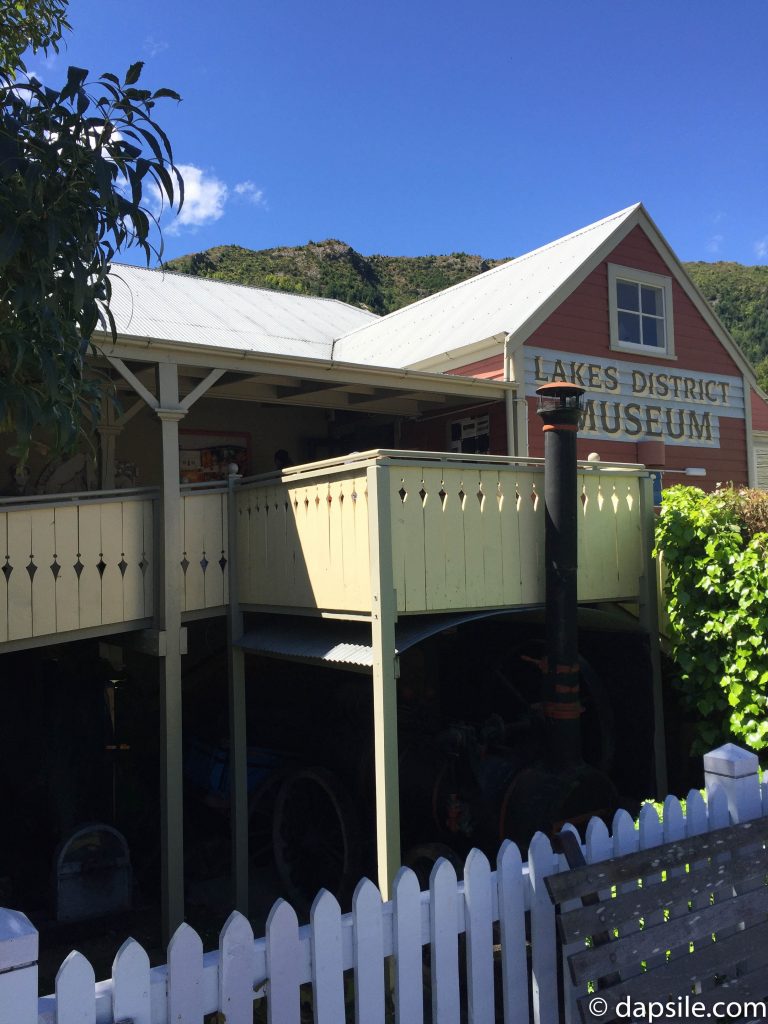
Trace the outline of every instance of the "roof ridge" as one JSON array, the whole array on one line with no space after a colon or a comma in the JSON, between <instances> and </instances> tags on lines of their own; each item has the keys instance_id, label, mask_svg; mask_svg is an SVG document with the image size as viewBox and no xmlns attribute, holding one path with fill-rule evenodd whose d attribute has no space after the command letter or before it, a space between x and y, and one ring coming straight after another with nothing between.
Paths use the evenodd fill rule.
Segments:
<instances>
[{"instance_id":1,"label":"roof ridge","mask_svg":"<svg viewBox=\"0 0 768 1024\"><path fill-rule=\"evenodd\" d=\"M606 224L613 220L623 219L643 205L636 203L624 209L549 242L530 251L474 276L466 279L391 312L379 318L377 322L392 319L411 310L416 307L438 299L450 292L456 291L473 283L480 279L499 273L514 264L519 264L532 257ZM367 329L371 325L363 324L337 339L339 341L350 339L354 334Z\"/></svg>"},{"instance_id":2,"label":"roof ridge","mask_svg":"<svg viewBox=\"0 0 768 1024\"><path fill-rule=\"evenodd\" d=\"M116 262L112 262L111 267L140 271L163 276L176 277L216 285L247 289L252 291L294 298L340 304L345 307L367 314L376 319L380 319L379 315L371 311L336 298L321 296L310 295L278 289L272 289L260 286L236 282L219 280L168 269L161 267L146 267Z\"/></svg>"}]
</instances>

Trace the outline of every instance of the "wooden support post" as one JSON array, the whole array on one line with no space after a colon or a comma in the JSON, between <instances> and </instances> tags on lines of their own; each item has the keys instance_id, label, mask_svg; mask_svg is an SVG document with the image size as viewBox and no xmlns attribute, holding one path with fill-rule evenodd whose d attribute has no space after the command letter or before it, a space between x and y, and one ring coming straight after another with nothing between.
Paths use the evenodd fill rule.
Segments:
<instances>
[{"instance_id":1,"label":"wooden support post","mask_svg":"<svg viewBox=\"0 0 768 1024\"><path fill-rule=\"evenodd\" d=\"M397 608L393 577L391 516L388 467L378 464L367 469L372 607L373 689L376 818L378 885L384 900L390 899L392 883L400 865L400 827L396 672L395 624Z\"/></svg>"},{"instance_id":2,"label":"wooden support post","mask_svg":"<svg viewBox=\"0 0 768 1024\"><path fill-rule=\"evenodd\" d=\"M110 490L115 488L116 466L116 438L122 431L122 426L116 422L114 404L108 397L102 400L102 414L101 421L97 429L100 440L100 489Z\"/></svg>"},{"instance_id":3,"label":"wooden support post","mask_svg":"<svg viewBox=\"0 0 768 1024\"><path fill-rule=\"evenodd\" d=\"M249 908L248 801L246 711L244 667L244 652L239 645L243 634L243 619L238 600L237 508L236 504L238 475L236 471L228 476L228 684L231 830L232 856L232 879L234 907L247 917Z\"/></svg>"},{"instance_id":4,"label":"wooden support post","mask_svg":"<svg viewBox=\"0 0 768 1024\"><path fill-rule=\"evenodd\" d=\"M668 787L660 644L659 633L659 616L657 582L657 564L653 556L655 528L655 517L653 505L653 480L649 475L640 479L640 520L642 553L641 562L643 569L640 581L639 614L640 624L647 635L653 700L654 728L654 757L657 799L662 799L667 795Z\"/></svg>"},{"instance_id":5,"label":"wooden support post","mask_svg":"<svg viewBox=\"0 0 768 1024\"><path fill-rule=\"evenodd\" d=\"M185 414L178 401L178 373L176 364L160 363L158 369L160 403L156 411L161 423L162 437L162 517L161 536L163 553L159 609L160 626L165 631L165 653L160 662L161 748L161 821L162 915L163 935L165 944L184 918L182 696L180 558L182 547L178 424Z\"/></svg>"},{"instance_id":6,"label":"wooden support post","mask_svg":"<svg viewBox=\"0 0 768 1024\"><path fill-rule=\"evenodd\" d=\"M525 392L525 356L522 344L509 356L509 379L514 380L516 384L516 392L513 400L514 410L514 441L515 447L514 454L522 459L528 457L529 451L528 422L528 405Z\"/></svg>"}]
</instances>

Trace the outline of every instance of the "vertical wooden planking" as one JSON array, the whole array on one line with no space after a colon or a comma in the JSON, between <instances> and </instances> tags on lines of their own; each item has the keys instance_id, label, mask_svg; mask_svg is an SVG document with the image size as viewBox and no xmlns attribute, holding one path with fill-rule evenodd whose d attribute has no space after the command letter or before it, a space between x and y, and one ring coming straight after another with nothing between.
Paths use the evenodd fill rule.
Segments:
<instances>
[{"instance_id":1,"label":"vertical wooden planking","mask_svg":"<svg viewBox=\"0 0 768 1024\"><path fill-rule=\"evenodd\" d=\"M467 859L464 867L467 974L468 1024L494 1024L493 932L493 914L490 865L484 854L479 849L473 849Z\"/></svg>"},{"instance_id":2,"label":"vertical wooden planking","mask_svg":"<svg viewBox=\"0 0 768 1024\"><path fill-rule=\"evenodd\" d=\"M456 875L451 863L441 857L432 869L430 880L430 935L432 1006L432 1024L460 1024L460 999L458 974L457 889Z\"/></svg>"},{"instance_id":3,"label":"vertical wooden planking","mask_svg":"<svg viewBox=\"0 0 768 1024\"><path fill-rule=\"evenodd\" d=\"M464 545L464 503L467 499L462 472L454 467L445 467L443 471L443 518L445 544L443 554L445 566L446 584L445 609L466 607L466 563Z\"/></svg>"},{"instance_id":4,"label":"vertical wooden planking","mask_svg":"<svg viewBox=\"0 0 768 1024\"><path fill-rule=\"evenodd\" d=\"M423 508L424 520L425 592L426 611L439 610L447 607L446 579L445 538L445 517L441 491L443 490L442 469L425 467L423 471L423 484L426 495Z\"/></svg>"},{"instance_id":5,"label":"vertical wooden planking","mask_svg":"<svg viewBox=\"0 0 768 1024\"><path fill-rule=\"evenodd\" d=\"M80 504L78 508L78 545L72 565L79 574L78 587L78 601L80 612L80 627L85 628L101 624L102 619L101 598L101 577L98 566L101 556L101 521L100 506L96 504Z\"/></svg>"},{"instance_id":6,"label":"vertical wooden planking","mask_svg":"<svg viewBox=\"0 0 768 1024\"><path fill-rule=\"evenodd\" d=\"M343 480L334 479L330 482L327 498L328 526L329 530L329 550L330 580L333 584L334 602L334 607L341 608L347 608L347 602L345 572L345 555L342 522L344 502L342 498L343 492ZM291 601L291 595L287 594L287 599Z\"/></svg>"},{"instance_id":7,"label":"vertical wooden planking","mask_svg":"<svg viewBox=\"0 0 768 1024\"><path fill-rule=\"evenodd\" d=\"M501 948L504 1024L529 1024L529 980L528 976L524 889L521 857L518 847L509 840L505 840L500 849L497 861L497 879Z\"/></svg>"},{"instance_id":8,"label":"vertical wooden planking","mask_svg":"<svg viewBox=\"0 0 768 1024\"><path fill-rule=\"evenodd\" d=\"M149 959L143 948L133 939L129 938L120 947L114 961L112 971L113 993L113 1016L115 1021L130 1021L134 1024L151 1024L150 985L150 974Z\"/></svg>"},{"instance_id":9,"label":"vertical wooden planking","mask_svg":"<svg viewBox=\"0 0 768 1024\"><path fill-rule=\"evenodd\" d=\"M620 597L639 595L639 579L643 569L641 557L643 548L641 533L642 528L640 494L639 495L640 481L636 477L620 479L617 488L619 503L617 511L617 520L618 584Z\"/></svg>"},{"instance_id":10,"label":"vertical wooden planking","mask_svg":"<svg viewBox=\"0 0 768 1024\"><path fill-rule=\"evenodd\" d=\"M503 582L503 604L514 606L521 603L522 584L520 542L520 528L515 468L507 468L499 474L499 482L495 498L499 511L501 558Z\"/></svg>"},{"instance_id":11,"label":"vertical wooden planking","mask_svg":"<svg viewBox=\"0 0 768 1024\"><path fill-rule=\"evenodd\" d=\"M203 509L203 530L204 554L207 565L204 572L204 599L206 608L219 607L227 603L227 594L224 588L224 576L219 562L224 551L225 515L227 496L221 493L206 494Z\"/></svg>"},{"instance_id":12,"label":"vertical wooden planking","mask_svg":"<svg viewBox=\"0 0 768 1024\"><path fill-rule=\"evenodd\" d=\"M88 960L80 952L73 951L67 956L56 975L55 986L55 1024L95 1024L96 1018L95 983L94 971Z\"/></svg>"},{"instance_id":13,"label":"vertical wooden planking","mask_svg":"<svg viewBox=\"0 0 768 1024\"><path fill-rule=\"evenodd\" d=\"M238 576L239 592L238 597L240 602L248 602L251 583L251 557L249 523L250 491L247 485L238 487L235 492L235 497L237 512L237 526L236 549L239 561L239 572ZM229 552L226 557L230 557Z\"/></svg>"},{"instance_id":14,"label":"vertical wooden planking","mask_svg":"<svg viewBox=\"0 0 768 1024\"><path fill-rule=\"evenodd\" d=\"M267 1000L267 1024L300 1024L300 947L297 918L292 906L280 898L271 909L266 925L266 956L268 981Z\"/></svg>"},{"instance_id":15,"label":"vertical wooden planking","mask_svg":"<svg viewBox=\"0 0 768 1024\"><path fill-rule=\"evenodd\" d=\"M255 955L252 929L247 919L237 911L232 911L220 934L219 947L220 956L219 969L219 1010L226 1020L227 1024L252 1024L253 1016L253 986L255 974Z\"/></svg>"},{"instance_id":16,"label":"vertical wooden planking","mask_svg":"<svg viewBox=\"0 0 768 1024\"><path fill-rule=\"evenodd\" d=\"M122 579L123 616L124 622L144 618L144 590L142 573L139 566L143 550L143 513L142 502L134 500L127 500L122 503L123 516L122 525L122 544L117 567Z\"/></svg>"},{"instance_id":17,"label":"vertical wooden planking","mask_svg":"<svg viewBox=\"0 0 768 1024\"><path fill-rule=\"evenodd\" d=\"M427 494L423 484L421 467L391 467L390 472L393 487L398 483L392 498L393 524L393 555L396 567L395 585L398 595L398 610L423 611L426 607L426 584L424 502L422 493ZM397 546L395 546L395 515L400 517L401 526L397 530ZM401 585L405 590L401 597ZM400 495L401 488L405 496Z\"/></svg>"},{"instance_id":18,"label":"vertical wooden planking","mask_svg":"<svg viewBox=\"0 0 768 1024\"><path fill-rule=\"evenodd\" d=\"M407 868L401 868L396 875L393 885L393 945L395 988L395 1024L423 1024L423 984L421 926L421 899L418 879L414 872Z\"/></svg>"},{"instance_id":19,"label":"vertical wooden planking","mask_svg":"<svg viewBox=\"0 0 768 1024\"><path fill-rule=\"evenodd\" d=\"M543 476L527 471L519 471L516 477L516 501L518 517L521 590L520 599L523 604L541 602L544 598L544 583L538 548L538 534L543 506L543 489L540 494L535 484L543 484Z\"/></svg>"},{"instance_id":20,"label":"vertical wooden planking","mask_svg":"<svg viewBox=\"0 0 768 1024\"><path fill-rule=\"evenodd\" d=\"M56 608L55 577L51 567L55 550L54 510L51 506L29 510L31 539L29 567L27 571L31 578L32 616L33 636L41 636L56 633Z\"/></svg>"},{"instance_id":21,"label":"vertical wooden planking","mask_svg":"<svg viewBox=\"0 0 768 1024\"><path fill-rule=\"evenodd\" d=\"M501 515L498 498L500 479L499 471L482 470L479 475L482 496L481 517L481 532L484 588L481 600L483 606L500 606L504 604L503 569L501 535Z\"/></svg>"},{"instance_id":22,"label":"vertical wooden planking","mask_svg":"<svg viewBox=\"0 0 768 1024\"><path fill-rule=\"evenodd\" d=\"M353 927L353 953L355 984L355 1024L384 1024L385 1018L384 964L383 945L382 901L379 891L371 881L364 878L358 884L355 890L352 907Z\"/></svg>"},{"instance_id":23,"label":"vertical wooden planking","mask_svg":"<svg viewBox=\"0 0 768 1024\"><path fill-rule=\"evenodd\" d=\"M27 638L33 636L32 603L32 591L30 578L26 568L29 562L29 555L31 548L31 528L28 510L9 511L7 519L8 535L8 556L5 562L7 590L8 628L8 640Z\"/></svg>"},{"instance_id":24,"label":"vertical wooden planking","mask_svg":"<svg viewBox=\"0 0 768 1024\"><path fill-rule=\"evenodd\" d=\"M288 580L288 559L287 554L288 518L290 511L286 486L275 483L268 491L267 502L267 514L269 541L267 556L268 560L268 577L270 589L274 588L272 601L276 604L292 604L291 597L287 584ZM327 504L327 513L329 517L329 525L333 518L331 506Z\"/></svg>"},{"instance_id":25,"label":"vertical wooden planking","mask_svg":"<svg viewBox=\"0 0 768 1024\"><path fill-rule=\"evenodd\" d=\"M142 579L142 586L144 606L144 616L149 617L154 614L155 598L155 582L158 578L156 573L155 560L155 520L159 515L160 503L156 500L149 500L142 503L142 549L138 564Z\"/></svg>"},{"instance_id":26,"label":"vertical wooden planking","mask_svg":"<svg viewBox=\"0 0 768 1024\"><path fill-rule=\"evenodd\" d=\"M0 581L0 643L8 641L8 583L6 578L7 570ZM8 513L0 512L0 569L4 569L8 564Z\"/></svg>"},{"instance_id":27,"label":"vertical wooden planking","mask_svg":"<svg viewBox=\"0 0 768 1024\"><path fill-rule=\"evenodd\" d=\"M344 991L340 908L334 897L326 890L322 890L314 900L310 914L312 961L312 980L314 1000L314 1024L337 1024L345 1020Z\"/></svg>"},{"instance_id":28,"label":"vertical wooden planking","mask_svg":"<svg viewBox=\"0 0 768 1024\"><path fill-rule=\"evenodd\" d=\"M312 595L308 571L303 554L307 537L309 506L306 486L294 485L291 489L291 505L293 512L293 533L290 546L286 556L289 563L289 576L296 603L308 607L312 604Z\"/></svg>"},{"instance_id":29,"label":"vertical wooden planking","mask_svg":"<svg viewBox=\"0 0 768 1024\"><path fill-rule=\"evenodd\" d=\"M182 599L182 610L187 611L205 608L204 574L200 563L203 557L204 545L204 503L207 496L194 493L182 495L181 505L182 523L182 550L179 554L183 582Z\"/></svg>"},{"instance_id":30,"label":"vertical wooden planking","mask_svg":"<svg viewBox=\"0 0 768 1024\"><path fill-rule=\"evenodd\" d=\"M167 984L168 1024L203 1024L203 946L199 935L187 923L182 923L177 929L168 946Z\"/></svg>"},{"instance_id":31,"label":"vertical wooden planking","mask_svg":"<svg viewBox=\"0 0 768 1024\"><path fill-rule=\"evenodd\" d=\"M101 576L102 623L110 623L123 621L123 578L118 566L122 556L123 546L123 502L106 502L101 505L101 515L100 519L101 537L100 562L97 568Z\"/></svg>"},{"instance_id":32,"label":"vertical wooden planking","mask_svg":"<svg viewBox=\"0 0 768 1024\"><path fill-rule=\"evenodd\" d=\"M222 526L221 535L221 547L215 560L221 582L222 604L229 604L229 570L230 566L229 513L229 504L230 496L228 492L224 492L219 495L220 499L220 514ZM238 567L240 563L240 556L238 552ZM220 559L224 559L224 565L220 564Z\"/></svg>"},{"instance_id":33,"label":"vertical wooden planking","mask_svg":"<svg viewBox=\"0 0 768 1024\"><path fill-rule=\"evenodd\" d=\"M463 525L466 589L465 603L469 608L482 607L486 602L483 549L483 526L485 494L481 487L480 474L475 470L467 470L462 481L462 487L465 494L463 501Z\"/></svg>"},{"instance_id":34,"label":"vertical wooden planking","mask_svg":"<svg viewBox=\"0 0 768 1024\"><path fill-rule=\"evenodd\" d=\"M558 1024L559 1018L557 972L557 944L555 932L555 911L544 882L544 878L558 871L558 861L553 852L548 838L542 833L536 833L531 841L528 858L531 888L530 928L531 932L531 975L533 1008L535 1024Z\"/></svg>"},{"instance_id":35,"label":"vertical wooden planking","mask_svg":"<svg viewBox=\"0 0 768 1024\"><path fill-rule=\"evenodd\" d=\"M587 863L596 863L609 859L612 855L612 841L606 825L601 819L592 817L589 821L586 832L585 855Z\"/></svg>"}]
</instances>

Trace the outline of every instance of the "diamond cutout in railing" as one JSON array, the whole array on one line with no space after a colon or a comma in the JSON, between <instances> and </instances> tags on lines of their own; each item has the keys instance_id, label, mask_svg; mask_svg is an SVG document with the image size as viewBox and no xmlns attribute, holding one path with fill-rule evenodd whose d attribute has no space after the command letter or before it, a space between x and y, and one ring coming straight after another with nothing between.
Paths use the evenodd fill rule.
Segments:
<instances>
[{"instance_id":1,"label":"diamond cutout in railing","mask_svg":"<svg viewBox=\"0 0 768 1024\"><path fill-rule=\"evenodd\" d=\"M589 500L587 495L585 491L582 491L581 496L580 494L580 499L583 509L587 510L586 509Z\"/></svg>"},{"instance_id":2,"label":"diamond cutout in railing","mask_svg":"<svg viewBox=\"0 0 768 1024\"><path fill-rule=\"evenodd\" d=\"M319 495L316 495L315 498L315 503L316 507L319 507L320 503L320 499Z\"/></svg>"},{"instance_id":3,"label":"diamond cutout in railing","mask_svg":"<svg viewBox=\"0 0 768 1024\"><path fill-rule=\"evenodd\" d=\"M418 492L423 506L426 503L427 493L422 483L422 486L419 492Z\"/></svg>"},{"instance_id":4,"label":"diamond cutout in railing","mask_svg":"<svg viewBox=\"0 0 768 1024\"><path fill-rule=\"evenodd\" d=\"M298 501L295 497L294 499L294 510L297 511L298 507Z\"/></svg>"},{"instance_id":5,"label":"diamond cutout in railing","mask_svg":"<svg viewBox=\"0 0 768 1024\"><path fill-rule=\"evenodd\" d=\"M100 553L100 559L96 566L98 570L101 577L103 577L105 570L108 564L104 562L102 553Z\"/></svg>"},{"instance_id":6,"label":"diamond cutout in railing","mask_svg":"<svg viewBox=\"0 0 768 1024\"><path fill-rule=\"evenodd\" d=\"M357 502L358 496L357 492L353 490L351 493L351 498L353 502Z\"/></svg>"},{"instance_id":7,"label":"diamond cutout in railing","mask_svg":"<svg viewBox=\"0 0 768 1024\"><path fill-rule=\"evenodd\" d=\"M50 568L54 578L56 580L61 571L61 567L57 560L57 556L58 555L54 554L54 561L51 563Z\"/></svg>"},{"instance_id":8,"label":"diamond cutout in railing","mask_svg":"<svg viewBox=\"0 0 768 1024\"><path fill-rule=\"evenodd\" d=\"M476 492L476 496L481 507L482 507L484 498L485 497L481 484Z\"/></svg>"},{"instance_id":9,"label":"diamond cutout in railing","mask_svg":"<svg viewBox=\"0 0 768 1024\"><path fill-rule=\"evenodd\" d=\"M143 554L141 559L138 565L143 576L145 576L148 569L149 563L144 554Z\"/></svg>"},{"instance_id":10,"label":"diamond cutout in railing","mask_svg":"<svg viewBox=\"0 0 768 1024\"><path fill-rule=\"evenodd\" d=\"M180 563L185 576L189 567L190 563L186 556L186 552L184 552L184 556Z\"/></svg>"},{"instance_id":11,"label":"diamond cutout in railing","mask_svg":"<svg viewBox=\"0 0 768 1024\"><path fill-rule=\"evenodd\" d=\"M5 559L6 564L2 567L2 571L6 579L6 582L8 582L13 571L13 567L10 563L8 554L7 556L6 554Z\"/></svg>"},{"instance_id":12,"label":"diamond cutout in railing","mask_svg":"<svg viewBox=\"0 0 768 1024\"><path fill-rule=\"evenodd\" d=\"M407 496L407 492L403 485L398 492L402 503L406 502L405 501Z\"/></svg>"},{"instance_id":13,"label":"diamond cutout in railing","mask_svg":"<svg viewBox=\"0 0 768 1024\"><path fill-rule=\"evenodd\" d=\"M218 562L218 563L223 574L227 564L227 560L222 550L222 554Z\"/></svg>"},{"instance_id":14,"label":"diamond cutout in railing","mask_svg":"<svg viewBox=\"0 0 768 1024\"><path fill-rule=\"evenodd\" d=\"M126 562L124 557L124 553L121 553L122 557L120 562L118 563L118 567L120 571L122 577L124 577L128 567L128 563Z\"/></svg>"},{"instance_id":15,"label":"diamond cutout in railing","mask_svg":"<svg viewBox=\"0 0 768 1024\"><path fill-rule=\"evenodd\" d=\"M497 503L500 510L503 506L504 496L501 484L500 482L497 486L497 491L496 495Z\"/></svg>"},{"instance_id":16,"label":"diamond cutout in railing","mask_svg":"<svg viewBox=\"0 0 768 1024\"><path fill-rule=\"evenodd\" d=\"M331 493L329 492L326 499L327 503L330 506L332 504L333 498Z\"/></svg>"},{"instance_id":17,"label":"diamond cutout in railing","mask_svg":"<svg viewBox=\"0 0 768 1024\"><path fill-rule=\"evenodd\" d=\"M343 492L341 492L338 499L341 506L343 506L345 496L344 496Z\"/></svg>"},{"instance_id":18,"label":"diamond cutout in railing","mask_svg":"<svg viewBox=\"0 0 768 1024\"><path fill-rule=\"evenodd\" d=\"M441 502L441 506L444 508L446 503L447 497L447 493L442 486L438 494Z\"/></svg>"},{"instance_id":19,"label":"diamond cutout in railing","mask_svg":"<svg viewBox=\"0 0 768 1024\"><path fill-rule=\"evenodd\" d=\"M33 579L38 567L34 563L32 559L32 555L30 555L30 561L26 567L28 573L31 581Z\"/></svg>"},{"instance_id":20,"label":"diamond cutout in railing","mask_svg":"<svg viewBox=\"0 0 768 1024\"><path fill-rule=\"evenodd\" d=\"M209 562L206 557L204 551L203 557L200 561L200 565L202 569L203 573L205 573L209 564Z\"/></svg>"},{"instance_id":21,"label":"diamond cutout in railing","mask_svg":"<svg viewBox=\"0 0 768 1024\"><path fill-rule=\"evenodd\" d=\"M462 487L459 491L458 494L459 500L463 508L463 506L466 495Z\"/></svg>"},{"instance_id":22,"label":"diamond cutout in railing","mask_svg":"<svg viewBox=\"0 0 768 1024\"><path fill-rule=\"evenodd\" d=\"M85 567L81 561L80 553L78 553L76 563L74 563L73 568L76 573L78 581Z\"/></svg>"},{"instance_id":23,"label":"diamond cutout in railing","mask_svg":"<svg viewBox=\"0 0 768 1024\"><path fill-rule=\"evenodd\" d=\"M306 510L308 510L309 505L309 501L308 497L305 497L304 502L305 511Z\"/></svg>"}]
</instances>

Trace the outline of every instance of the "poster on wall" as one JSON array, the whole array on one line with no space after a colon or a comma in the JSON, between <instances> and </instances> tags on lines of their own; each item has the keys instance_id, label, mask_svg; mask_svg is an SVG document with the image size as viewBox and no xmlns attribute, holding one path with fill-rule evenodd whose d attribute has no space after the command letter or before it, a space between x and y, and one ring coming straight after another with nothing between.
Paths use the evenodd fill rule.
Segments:
<instances>
[{"instance_id":1,"label":"poster on wall","mask_svg":"<svg viewBox=\"0 0 768 1024\"><path fill-rule=\"evenodd\" d=\"M247 475L249 466L250 448L250 434L242 432L195 431L181 429L179 433L179 449L180 477L181 483L196 483L227 479L230 464L236 463L240 474Z\"/></svg>"}]
</instances>

